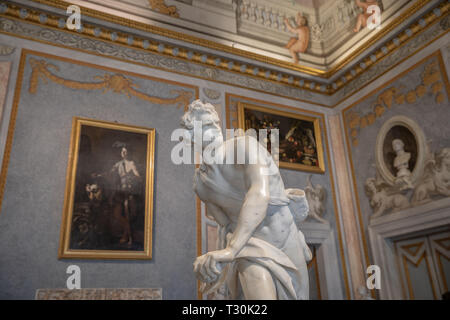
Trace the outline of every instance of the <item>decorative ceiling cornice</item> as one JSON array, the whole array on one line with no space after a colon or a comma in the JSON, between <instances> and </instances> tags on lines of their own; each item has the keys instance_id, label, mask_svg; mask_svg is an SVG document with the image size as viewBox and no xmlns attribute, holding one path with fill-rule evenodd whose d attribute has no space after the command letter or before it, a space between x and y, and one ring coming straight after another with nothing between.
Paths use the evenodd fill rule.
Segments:
<instances>
[{"instance_id":1,"label":"decorative ceiling cornice","mask_svg":"<svg viewBox=\"0 0 450 320\"><path fill-rule=\"evenodd\" d=\"M327 71L301 65L286 61L284 61L248 51L240 49L213 41L161 27L127 19L89 8L81 6L83 14L98 19L137 29L143 31L166 37L170 39L178 40L211 49L231 54L288 70L302 73L319 78L318 82L322 79L330 79L350 64L360 55L380 40L423 8L434 0L416 0L414 4L404 12L378 32L346 58ZM65 10L71 1L53 0L30 0L32 1Z\"/></svg>"},{"instance_id":2,"label":"decorative ceiling cornice","mask_svg":"<svg viewBox=\"0 0 450 320\"><path fill-rule=\"evenodd\" d=\"M38 9L26 7L9 2L0 1L0 16L23 21L79 36L83 36L88 38L116 44L153 54L204 66L210 73L225 72L237 74L251 80L245 80L254 84L258 81L272 83L273 89L266 85L258 86L257 90L288 97L309 102L313 100L320 101L315 99L313 95L333 95L342 88L348 86L351 81L357 78L376 65L386 57L390 55L439 21L448 16L450 5L447 1L442 1L434 8L411 24L393 38L380 46L377 50L370 54L342 77L332 84L320 83L272 70L245 64L236 60L226 59L201 52L197 52L188 48L178 47L140 36L93 24L85 23L80 31L74 31L68 30L65 25L65 16L51 13ZM55 0L35 0L41 2L55 2ZM220 82L224 82L208 76L204 77ZM126 27L134 28L133 24ZM292 94L295 90L299 94ZM234 78L228 75L228 79ZM448 32L448 28L444 33ZM309 90L310 94L306 94Z\"/></svg>"}]
</instances>

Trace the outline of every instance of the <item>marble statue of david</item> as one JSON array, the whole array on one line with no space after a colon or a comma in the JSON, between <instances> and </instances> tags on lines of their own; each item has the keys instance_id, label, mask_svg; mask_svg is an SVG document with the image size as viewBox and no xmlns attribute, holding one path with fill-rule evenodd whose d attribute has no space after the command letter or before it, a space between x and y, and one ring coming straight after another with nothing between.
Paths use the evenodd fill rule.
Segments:
<instances>
[{"instance_id":1,"label":"marble statue of david","mask_svg":"<svg viewBox=\"0 0 450 320\"><path fill-rule=\"evenodd\" d=\"M202 289L204 293L210 293L225 285L230 299L264 300L283 299L309 299L309 289L308 272L306 262L313 257L298 226L308 215L308 206L303 189L285 189L278 167L273 170L274 162L268 151L251 136L240 136L224 141L219 122L219 118L213 106L197 100L193 102L182 118L182 127L189 130L192 144L200 147L204 154L211 153L217 161L203 162L195 172L194 189L199 198L206 204L208 216L219 224L219 249L205 254L197 258L194 263L194 271L203 285ZM229 154L236 155L241 154L245 159L236 165L224 160ZM194 133L194 124L201 122L202 132L200 139Z\"/></svg>"}]
</instances>

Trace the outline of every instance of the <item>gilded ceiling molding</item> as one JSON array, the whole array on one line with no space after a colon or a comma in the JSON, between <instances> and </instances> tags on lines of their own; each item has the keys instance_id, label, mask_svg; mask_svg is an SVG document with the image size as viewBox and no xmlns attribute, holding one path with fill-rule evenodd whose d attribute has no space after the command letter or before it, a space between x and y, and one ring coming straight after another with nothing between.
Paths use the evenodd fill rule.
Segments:
<instances>
[{"instance_id":1,"label":"gilded ceiling molding","mask_svg":"<svg viewBox=\"0 0 450 320\"><path fill-rule=\"evenodd\" d=\"M163 14L168 15L172 17L179 18L179 13L176 11L178 10L176 6L170 6L166 5L164 0L149 0L149 3L151 7L151 9L159 12Z\"/></svg>"},{"instance_id":2,"label":"gilded ceiling molding","mask_svg":"<svg viewBox=\"0 0 450 320\"><path fill-rule=\"evenodd\" d=\"M441 71L444 66L440 64L440 60L436 59L427 64L421 75L420 81L408 83L415 87L406 88L402 86L398 87L390 87L377 96L376 102L372 105L372 111L362 114L352 110L345 116L348 128L350 129L350 136L354 147L358 146L358 136L360 131L371 125L389 109L393 108L397 105L401 105L407 103L412 104L424 97L428 93L434 95L436 103L439 104L445 102L444 88L448 85L448 81Z\"/></svg>"},{"instance_id":3,"label":"gilded ceiling molding","mask_svg":"<svg viewBox=\"0 0 450 320\"><path fill-rule=\"evenodd\" d=\"M301 72L311 75L319 76L325 74L325 71L319 69L298 65L291 62L283 61L229 46L213 41L205 39L164 28L148 24L138 22L112 15L92 9L81 7L84 14L98 19L137 29L173 39L182 41L220 51L233 54L279 67ZM67 6L67 2L60 0L33 0L31 1L66 10ZM423 0L429 2L430 0Z\"/></svg>"},{"instance_id":4,"label":"gilded ceiling molding","mask_svg":"<svg viewBox=\"0 0 450 320\"><path fill-rule=\"evenodd\" d=\"M368 53L366 57L356 63L354 67L347 71L337 80L331 85L334 90L330 91L333 93L337 92L342 88L348 88L348 84L364 75L371 68L380 64L380 62L388 58L393 54L397 52L412 40L415 39L433 26L439 21L441 21L439 30L440 29L447 33L449 29L444 26L448 24L450 7L450 2L443 2L436 8L415 21L392 39L381 44L378 49L370 53ZM430 39L423 39L424 41L428 41Z\"/></svg>"},{"instance_id":5,"label":"gilded ceiling molding","mask_svg":"<svg viewBox=\"0 0 450 320\"><path fill-rule=\"evenodd\" d=\"M134 48L183 61L187 61L202 65L214 70L224 70L273 83L281 84L292 88L319 93L326 93L326 85L292 76L287 74L241 63L236 61L207 54L187 48L173 46L166 43L129 34L86 23L83 24L81 30L68 30L65 23L66 17L55 15L35 9L26 8L16 4L8 3L1 3L0 10L0 16L16 20L24 21L38 25L49 27L55 30L60 30L73 35L82 35L112 43L116 43L130 48ZM37 33L32 36L43 36ZM134 27L131 23L129 26Z\"/></svg>"},{"instance_id":6,"label":"gilded ceiling molding","mask_svg":"<svg viewBox=\"0 0 450 320\"><path fill-rule=\"evenodd\" d=\"M330 70L326 71L315 68L308 67L250 52L245 50L239 49L213 41L181 33L164 28L142 23L140 23L95 10L83 7L82 11L86 14L92 17L138 29L174 39L183 41L209 48L237 55L279 67L323 78L328 79L341 70L349 63L353 62L355 58L377 42L433 0L419 0L406 12L402 14L388 25L383 28L382 32L378 33L342 62ZM59 0L33 0L31 1L45 4L65 10L67 6L66 2ZM157 0L149 0L150 2Z\"/></svg>"},{"instance_id":7,"label":"gilded ceiling molding","mask_svg":"<svg viewBox=\"0 0 450 320\"><path fill-rule=\"evenodd\" d=\"M124 94L129 98L133 96L151 103L163 105L177 105L177 108L184 107L185 112L186 111L192 98L192 93L187 91L177 90L171 91L171 94L177 94L177 97L168 99L151 96L134 89L139 86L131 80L120 74L105 74L102 76L96 76L94 80L102 80L99 82L81 82L62 78L52 73L49 69L59 71L58 67L43 60L39 60L32 58L29 60L32 70L29 86L29 94L34 94L38 91L39 80L46 84L48 80L72 89L81 90L98 90L103 89L103 94L110 91L120 94Z\"/></svg>"},{"instance_id":8,"label":"gilded ceiling molding","mask_svg":"<svg viewBox=\"0 0 450 320\"><path fill-rule=\"evenodd\" d=\"M100 40L95 37L82 35L76 32L70 32L17 19L5 18L0 15L0 33L4 33L21 38L28 39L51 45L80 51L125 62L175 73L225 84L271 94L317 105L327 107L323 102L324 96L293 86L289 86L281 83L215 68L208 67L203 64L178 59L174 57L154 53L149 50L134 48L105 39Z\"/></svg>"},{"instance_id":9,"label":"gilded ceiling molding","mask_svg":"<svg viewBox=\"0 0 450 320\"><path fill-rule=\"evenodd\" d=\"M336 98L339 102L335 104L338 104L343 101L349 96L355 92L367 86L375 80L424 48L433 42L447 34L446 30L443 30L440 24L436 23L421 34L413 38L402 46L400 50L396 50L392 54L387 56L355 79L343 87L343 89L338 91L335 95ZM448 16L442 20L450 19L450 16Z\"/></svg>"},{"instance_id":10,"label":"gilded ceiling molding","mask_svg":"<svg viewBox=\"0 0 450 320\"><path fill-rule=\"evenodd\" d=\"M17 21L17 23L10 20L0 23L0 31L16 34L26 38L53 44L51 39L66 47L80 49L75 46L82 46L81 50L112 57L127 61L135 62L187 75L248 88L319 105L326 107L331 107L322 103L319 96L339 94L332 98L335 100L349 96L353 91L361 88L375 73L379 74L386 71L386 60L391 61L395 60L400 56L404 56L404 47L410 45L412 39L417 42L418 35L425 31L434 30L433 36L439 37L444 35L448 30L443 31L442 26L448 24L450 6L450 2L442 2L439 6L430 11L400 34L365 60L335 83L331 85L322 84L281 73L205 54L188 49L175 47L152 40L135 37L130 34L122 33L92 25L86 24L78 31L70 31L65 28L64 18L34 9L26 8L10 3L2 3L0 9L0 17L6 17ZM28 26L18 24L19 20L53 29L42 32L35 30L29 30ZM57 34L57 30L72 35L70 42L67 37ZM419 40L431 42L437 38L427 36ZM35 0L39 2L60 3L55 0ZM105 20L103 16L97 18ZM115 44L119 45L112 50Z\"/></svg>"},{"instance_id":11,"label":"gilded ceiling molding","mask_svg":"<svg viewBox=\"0 0 450 320\"><path fill-rule=\"evenodd\" d=\"M82 9L85 14L95 18L161 35L166 37L191 43L201 46L234 54L282 68L288 69L323 78L328 79L345 68L350 63L354 62L355 58L377 42L430 2L431 0L418 1L405 13L400 16L356 51L337 66L327 72L321 70L297 65L291 62L287 62L263 56L239 49L233 48L222 44L154 26L129 20L87 8ZM368 68L375 64L385 56L400 48L403 44L438 20L447 15L450 8L450 2L443 1L433 10L414 23L406 30L397 36L397 40L385 42L384 46L371 53L357 63L355 67L343 74L336 82L326 85L295 77L292 82L292 76L257 68L256 75L294 85L303 89L329 94L333 94L364 72ZM60 0L32 0L35 2L42 3L59 8L66 8L66 3ZM240 72L242 64L222 59L218 67L226 67L232 62L234 71ZM244 73L253 74L255 69L250 66L246 66ZM218 57L211 57L212 61ZM204 60L210 60L209 56Z\"/></svg>"}]
</instances>

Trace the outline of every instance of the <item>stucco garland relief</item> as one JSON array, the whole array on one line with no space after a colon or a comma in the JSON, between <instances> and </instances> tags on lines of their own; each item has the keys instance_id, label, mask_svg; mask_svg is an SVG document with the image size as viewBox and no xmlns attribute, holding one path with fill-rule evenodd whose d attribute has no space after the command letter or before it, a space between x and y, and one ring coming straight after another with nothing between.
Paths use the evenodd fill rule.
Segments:
<instances>
[{"instance_id":1,"label":"stucco garland relief","mask_svg":"<svg viewBox=\"0 0 450 320\"><path fill-rule=\"evenodd\" d=\"M407 103L412 104L424 97L426 93L431 93L435 96L435 100L438 105L445 101L444 86L438 60L434 60L425 66L425 69L421 76L421 83L416 87L409 90L403 86L395 87L397 86L390 87L379 94L372 108L371 112L365 114L361 114L354 111L350 111L345 118L350 129L350 136L352 140L352 144L356 147L358 144L358 135L361 130L371 125L386 112L386 108L391 109L397 105L401 105Z\"/></svg>"},{"instance_id":2,"label":"stucco garland relief","mask_svg":"<svg viewBox=\"0 0 450 320\"><path fill-rule=\"evenodd\" d=\"M162 98L148 95L136 90L139 86L123 75L119 74L105 74L102 76L96 76L94 80L102 80L99 82L92 82L88 83L65 79L52 73L49 69L54 69L55 71L59 71L58 67L43 60L39 60L32 58L29 59L32 70L29 87L29 93L34 94L37 92L40 79L44 84L47 84L49 80L56 83L73 89L84 90L98 90L103 89L103 93L110 91L120 94L123 94L130 98L134 96L138 98L155 104L168 105L175 105L179 108L183 107L186 111L192 98L192 93L187 91L177 90L172 90L170 94L177 94L176 98Z\"/></svg>"},{"instance_id":3,"label":"stucco garland relief","mask_svg":"<svg viewBox=\"0 0 450 320\"><path fill-rule=\"evenodd\" d=\"M151 9L159 12L163 14L168 15L172 17L179 18L179 14L177 11L177 7L172 5L173 6L170 6L166 5L164 0L149 0L149 3L151 7Z\"/></svg>"}]
</instances>

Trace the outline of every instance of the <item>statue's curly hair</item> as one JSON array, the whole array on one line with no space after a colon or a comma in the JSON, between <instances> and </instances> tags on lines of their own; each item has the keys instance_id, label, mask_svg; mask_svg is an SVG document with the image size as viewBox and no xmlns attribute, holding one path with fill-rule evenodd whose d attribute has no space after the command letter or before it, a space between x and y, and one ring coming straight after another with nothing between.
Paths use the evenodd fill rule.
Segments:
<instances>
[{"instance_id":1,"label":"statue's curly hair","mask_svg":"<svg viewBox=\"0 0 450 320\"><path fill-rule=\"evenodd\" d=\"M194 100L189 106L188 110L181 119L181 127L189 130L193 130L194 126L194 121L202 121L202 126L210 124L215 124L220 126L220 120L218 115L213 105L209 103L204 103L200 100ZM203 116L206 115L206 117Z\"/></svg>"}]
</instances>

